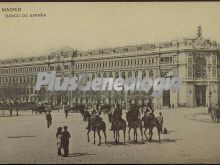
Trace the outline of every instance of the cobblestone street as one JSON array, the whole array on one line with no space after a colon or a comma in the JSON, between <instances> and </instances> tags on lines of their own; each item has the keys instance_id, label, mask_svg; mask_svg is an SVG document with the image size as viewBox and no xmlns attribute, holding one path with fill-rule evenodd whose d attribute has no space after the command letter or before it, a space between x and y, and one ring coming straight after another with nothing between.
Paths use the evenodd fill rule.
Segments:
<instances>
[{"instance_id":1,"label":"cobblestone street","mask_svg":"<svg viewBox=\"0 0 220 165\"><path fill-rule=\"evenodd\" d=\"M0 163L218 163L220 160L219 156L220 150L220 144L219 140L220 134L220 123L213 123L207 113L207 108L187 109L183 108L181 109L164 110L162 111L164 118L164 125L168 130L168 134L161 134L161 144L158 143L158 137L155 129L154 128L153 143L143 142L142 143L140 133L138 130L138 143L134 143L133 141L128 141L128 137L126 132L126 143L124 147L122 144L115 144L113 138L113 133L109 131L110 125L108 122L107 115L103 114L102 117L107 125L107 144L104 143L104 136L102 136L102 142L101 146L95 145L93 143L93 132L90 133L90 143L87 142L87 132L85 128L88 125L82 119L81 113L69 113L68 119L65 119L63 111L57 112L52 112L53 123L50 128L47 128L44 114L38 115L32 114L31 111L24 112L24 111L19 112L19 116L5 117L1 117L0 120L1 128L0 143L1 147L0 154ZM56 139L55 135L57 127L67 125L71 135L70 144L70 155L66 158L57 156ZM133 129L131 132L131 137L133 140ZM160 111L155 111L157 117ZM122 133L121 131L120 141L122 141ZM96 136L96 141L98 144L98 136Z\"/></svg>"}]
</instances>

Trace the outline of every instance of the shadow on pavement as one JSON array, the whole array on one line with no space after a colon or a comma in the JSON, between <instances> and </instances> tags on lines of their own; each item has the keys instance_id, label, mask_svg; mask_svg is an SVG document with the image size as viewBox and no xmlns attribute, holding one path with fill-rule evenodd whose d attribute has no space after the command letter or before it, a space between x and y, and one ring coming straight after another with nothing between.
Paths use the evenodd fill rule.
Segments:
<instances>
[{"instance_id":1,"label":"shadow on pavement","mask_svg":"<svg viewBox=\"0 0 220 165\"><path fill-rule=\"evenodd\" d=\"M175 143L179 140L183 140L181 139L175 139L165 138L161 138L161 144L164 143ZM146 143L159 143L158 139L152 139L151 142L147 141Z\"/></svg>"},{"instance_id":2,"label":"shadow on pavement","mask_svg":"<svg viewBox=\"0 0 220 165\"><path fill-rule=\"evenodd\" d=\"M71 153L73 154L69 154L68 157L73 157L82 156L95 155L97 154L82 153Z\"/></svg>"},{"instance_id":3,"label":"shadow on pavement","mask_svg":"<svg viewBox=\"0 0 220 165\"><path fill-rule=\"evenodd\" d=\"M19 138L32 137L37 137L35 136L10 136L5 138Z\"/></svg>"},{"instance_id":4,"label":"shadow on pavement","mask_svg":"<svg viewBox=\"0 0 220 165\"><path fill-rule=\"evenodd\" d=\"M126 142L129 144L137 145L141 145L146 144L146 141L132 141L134 140Z\"/></svg>"},{"instance_id":5,"label":"shadow on pavement","mask_svg":"<svg viewBox=\"0 0 220 165\"><path fill-rule=\"evenodd\" d=\"M105 144L110 147L113 146L118 146L133 145L141 145L146 144L146 141L140 141L142 140L135 142L137 141L132 141L134 140L130 141L125 141L125 143L123 142L116 143L115 141L109 141Z\"/></svg>"},{"instance_id":6,"label":"shadow on pavement","mask_svg":"<svg viewBox=\"0 0 220 165\"><path fill-rule=\"evenodd\" d=\"M167 134L174 132L177 132L175 131L170 130L172 131L167 131ZM161 134L163 134L162 132Z\"/></svg>"},{"instance_id":7,"label":"shadow on pavement","mask_svg":"<svg viewBox=\"0 0 220 165\"><path fill-rule=\"evenodd\" d=\"M160 140L164 143L174 142L172 143L174 143L179 140L183 140L181 139L171 139L168 138Z\"/></svg>"},{"instance_id":8,"label":"shadow on pavement","mask_svg":"<svg viewBox=\"0 0 220 165\"><path fill-rule=\"evenodd\" d=\"M124 145L124 143L122 142L117 143L114 141L107 141L107 143L103 143L109 146L113 146ZM126 142L125 141L125 143L126 143Z\"/></svg>"}]
</instances>

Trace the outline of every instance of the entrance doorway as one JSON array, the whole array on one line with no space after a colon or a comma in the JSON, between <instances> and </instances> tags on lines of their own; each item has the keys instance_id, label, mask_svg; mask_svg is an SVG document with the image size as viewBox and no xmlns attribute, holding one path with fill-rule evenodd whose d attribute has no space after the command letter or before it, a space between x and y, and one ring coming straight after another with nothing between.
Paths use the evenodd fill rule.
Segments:
<instances>
[{"instance_id":1,"label":"entrance doorway","mask_svg":"<svg viewBox=\"0 0 220 165\"><path fill-rule=\"evenodd\" d=\"M170 106L170 90L166 90L168 91L163 91L163 106Z\"/></svg>"},{"instance_id":2,"label":"entrance doorway","mask_svg":"<svg viewBox=\"0 0 220 165\"><path fill-rule=\"evenodd\" d=\"M200 106L206 106L206 86L204 85L196 85L195 88L195 103L197 107Z\"/></svg>"}]
</instances>

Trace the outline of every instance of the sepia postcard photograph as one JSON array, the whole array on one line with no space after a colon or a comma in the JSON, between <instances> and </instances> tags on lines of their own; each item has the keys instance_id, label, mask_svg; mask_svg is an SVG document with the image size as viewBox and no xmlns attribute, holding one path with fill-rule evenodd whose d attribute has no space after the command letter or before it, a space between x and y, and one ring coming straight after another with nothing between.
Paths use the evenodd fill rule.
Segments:
<instances>
[{"instance_id":1,"label":"sepia postcard photograph","mask_svg":"<svg viewBox=\"0 0 220 165\"><path fill-rule=\"evenodd\" d=\"M0 152L0 164L128 164L178 164L182 163L193 164L220 164L220 15L220 2L206 2L34 2L0 2L0 9Z\"/></svg>"}]
</instances>

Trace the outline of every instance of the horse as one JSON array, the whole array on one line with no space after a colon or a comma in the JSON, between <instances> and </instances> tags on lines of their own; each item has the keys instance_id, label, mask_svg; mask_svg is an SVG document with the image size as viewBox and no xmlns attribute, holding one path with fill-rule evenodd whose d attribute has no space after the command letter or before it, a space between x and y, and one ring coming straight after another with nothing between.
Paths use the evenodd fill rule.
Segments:
<instances>
[{"instance_id":1,"label":"horse","mask_svg":"<svg viewBox=\"0 0 220 165\"><path fill-rule=\"evenodd\" d=\"M149 113L147 113L142 119L144 122L144 128L145 126L144 134L147 140L149 140L150 143L151 142L153 134L153 128L156 127L157 129L159 139L158 142L161 143L160 136L161 129L162 129L160 124L158 120L153 114ZM149 130L149 139L147 137L146 132L148 128Z\"/></svg>"},{"instance_id":2,"label":"horse","mask_svg":"<svg viewBox=\"0 0 220 165\"><path fill-rule=\"evenodd\" d=\"M128 134L128 138L130 141L130 131L133 127L134 131L134 141L137 142L137 138L138 136L137 132L137 128L139 128L141 133L142 141L145 139L143 139L143 135L142 126L143 128L142 124L142 120L137 117L137 120L134 120L134 117L132 111L130 111L126 113L126 118L128 122L128 128L129 126Z\"/></svg>"},{"instance_id":3,"label":"horse","mask_svg":"<svg viewBox=\"0 0 220 165\"><path fill-rule=\"evenodd\" d=\"M100 118L98 119L95 117L90 117L88 120L89 124L90 122L90 127L88 127L87 138L88 136L88 142L90 142L89 134L91 131L91 129L94 133L94 144L96 144L96 131L99 137L99 144L98 144L100 147L101 143L101 137L100 132L102 131L104 135L105 139L105 143L107 143L106 136L106 125L104 121Z\"/></svg>"},{"instance_id":4,"label":"horse","mask_svg":"<svg viewBox=\"0 0 220 165\"><path fill-rule=\"evenodd\" d=\"M119 140L120 136L119 131L121 130L123 131L124 143L125 145L125 139L126 125L126 121L123 119L116 119L118 120L113 120L112 122L113 132L114 138L116 143L119 143Z\"/></svg>"}]
</instances>

